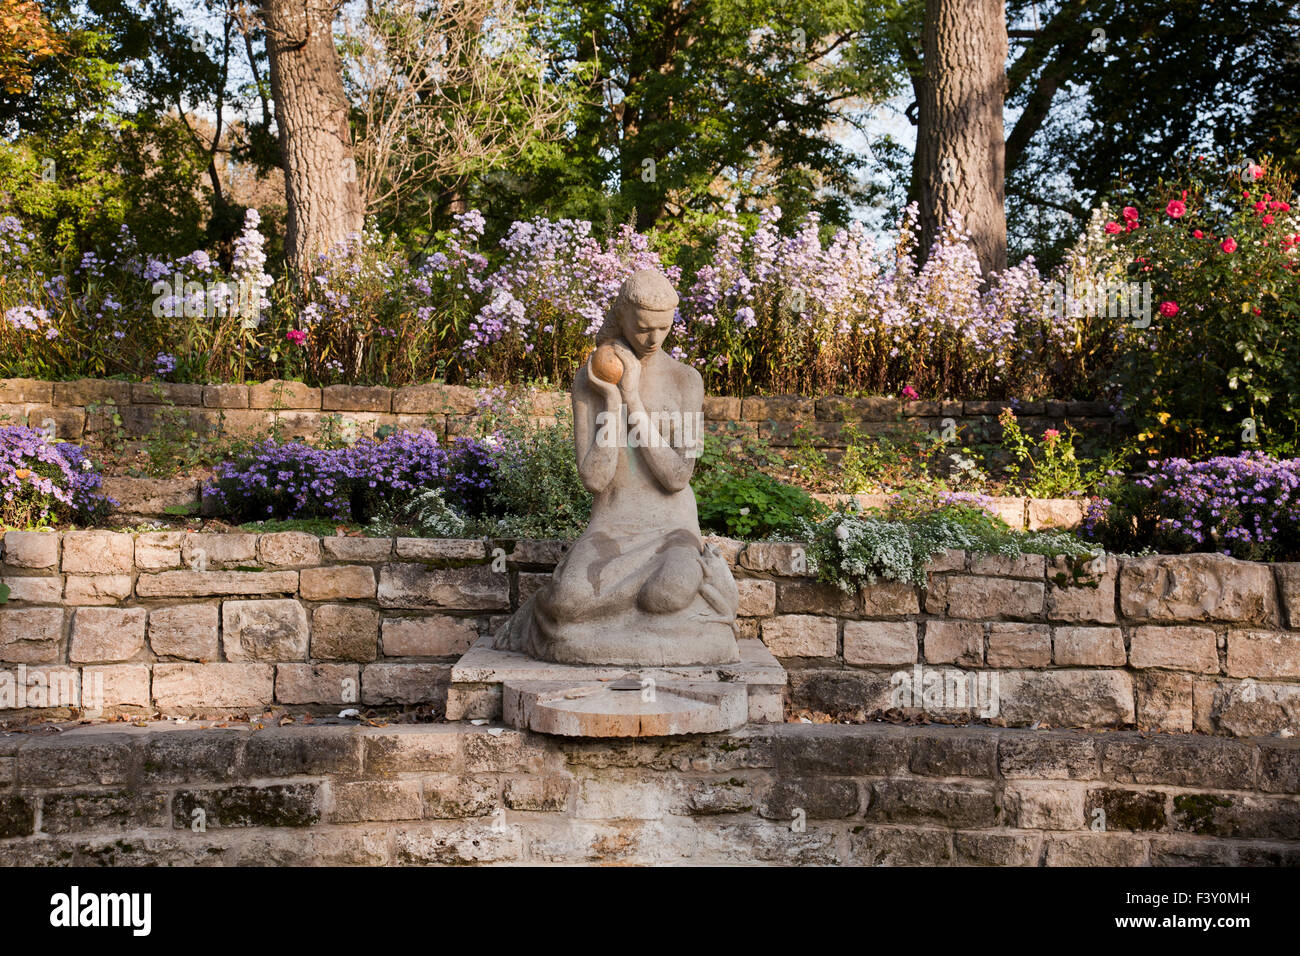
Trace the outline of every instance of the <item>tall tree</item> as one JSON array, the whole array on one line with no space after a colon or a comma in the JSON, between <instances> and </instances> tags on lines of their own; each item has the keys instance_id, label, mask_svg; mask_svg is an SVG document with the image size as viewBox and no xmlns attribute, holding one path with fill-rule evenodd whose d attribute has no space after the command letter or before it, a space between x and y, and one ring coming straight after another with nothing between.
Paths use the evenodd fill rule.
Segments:
<instances>
[{"instance_id":1,"label":"tall tree","mask_svg":"<svg viewBox=\"0 0 1300 956\"><path fill-rule=\"evenodd\" d=\"M843 222L865 186L855 177L863 161L842 135L856 105L881 101L897 82L878 57L855 56L855 41L870 34L885 0L571 0L552 6L553 20L543 41L588 89L575 108L565 144L516 187L527 194L520 204L555 215L633 219L641 230L693 213L713 214L729 203L751 208L779 203L790 217L814 209L828 221Z\"/></svg>"},{"instance_id":2,"label":"tall tree","mask_svg":"<svg viewBox=\"0 0 1300 956\"><path fill-rule=\"evenodd\" d=\"M1238 0L1227 7L1209 7L1201 0L1057 0L1051 3L1008 0L1008 17L1016 25L1011 34L1021 51L1009 70L1008 109L1020 113L1006 147L1009 207L1015 227L1012 239L1020 248L1046 250L1051 260L1076 236L1090 208L1122 181L1144 194L1188 152L1210 154L1222 160L1271 153L1295 172L1300 172L1294 137L1300 92L1296 42L1300 34L1300 3L1295 0Z\"/></svg>"},{"instance_id":3,"label":"tall tree","mask_svg":"<svg viewBox=\"0 0 1300 956\"><path fill-rule=\"evenodd\" d=\"M340 0L263 0L261 9L265 26L271 85L284 162L287 207L286 228L286 254L291 270L300 279L310 274L313 260L364 227L364 212L349 128L349 104L343 86L341 62L335 46L333 26Z\"/></svg>"},{"instance_id":4,"label":"tall tree","mask_svg":"<svg viewBox=\"0 0 1300 956\"><path fill-rule=\"evenodd\" d=\"M544 81L545 52L530 42L529 27L536 19L518 0L460 0L451 4L414 0L371 0L363 14L344 21L342 48L345 86L353 103L354 144L361 175L361 191L367 214L375 216L381 227L426 233L440 212L462 212L467 180L508 166L535 142L558 139L567 104L562 84Z\"/></svg>"},{"instance_id":5,"label":"tall tree","mask_svg":"<svg viewBox=\"0 0 1300 956\"><path fill-rule=\"evenodd\" d=\"M1086 222L1089 209L1121 180L1143 193L1186 151L1257 157L1268 153L1300 172L1295 133L1300 105L1300 75L1297 39L1300 35L1300 0L1240 0L1217 16L1198 0L1007 0L1005 13L1011 47L1005 101L1007 116L1005 163L1009 245L1016 255L1037 254L1041 266L1055 264ZM915 124L926 75L922 46L926 0L893 0L885 26L897 52L896 61L911 81L914 101L906 112ZM922 150L914 152L908 199L920 201Z\"/></svg>"},{"instance_id":6,"label":"tall tree","mask_svg":"<svg viewBox=\"0 0 1300 956\"><path fill-rule=\"evenodd\" d=\"M1006 88L1005 66L1008 48L1004 0L926 0L922 50L924 69L919 88L917 166L920 194L921 254L925 256L950 215L959 214L979 258L983 274L1005 269L1007 261L1004 198L1004 131L1002 110Z\"/></svg>"}]
</instances>

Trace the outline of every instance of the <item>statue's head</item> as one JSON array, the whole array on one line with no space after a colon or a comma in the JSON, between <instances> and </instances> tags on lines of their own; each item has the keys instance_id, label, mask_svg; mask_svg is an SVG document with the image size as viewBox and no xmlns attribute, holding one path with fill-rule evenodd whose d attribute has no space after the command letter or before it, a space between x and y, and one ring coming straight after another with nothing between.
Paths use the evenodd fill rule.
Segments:
<instances>
[{"instance_id":1,"label":"statue's head","mask_svg":"<svg viewBox=\"0 0 1300 956\"><path fill-rule=\"evenodd\" d=\"M652 269L641 269L625 280L596 337L597 344L623 337L641 359L660 349L671 329L675 310L679 299L670 281L659 271Z\"/></svg>"}]
</instances>

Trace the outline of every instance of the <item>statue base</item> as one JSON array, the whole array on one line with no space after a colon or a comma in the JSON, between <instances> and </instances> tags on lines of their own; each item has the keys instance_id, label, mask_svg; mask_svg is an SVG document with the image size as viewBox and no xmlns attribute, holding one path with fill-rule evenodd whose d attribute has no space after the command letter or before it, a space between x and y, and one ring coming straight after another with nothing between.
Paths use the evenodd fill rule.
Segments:
<instances>
[{"instance_id":1,"label":"statue base","mask_svg":"<svg viewBox=\"0 0 1300 956\"><path fill-rule=\"evenodd\" d=\"M739 640L740 661L726 664L637 668L631 681L627 665L565 664L538 660L522 653L494 648L492 635L485 635L453 665L447 703L448 720L501 719L518 728L568 736L591 737L641 737L725 731L750 723L782 723L786 671L761 641L754 639Z\"/></svg>"}]
</instances>

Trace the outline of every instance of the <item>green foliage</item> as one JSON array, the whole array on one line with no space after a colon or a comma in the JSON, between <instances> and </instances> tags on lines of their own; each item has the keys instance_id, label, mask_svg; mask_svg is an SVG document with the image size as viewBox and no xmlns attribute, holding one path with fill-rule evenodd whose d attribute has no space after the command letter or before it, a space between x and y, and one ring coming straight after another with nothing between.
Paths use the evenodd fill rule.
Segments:
<instances>
[{"instance_id":1,"label":"green foliage","mask_svg":"<svg viewBox=\"0 0 1300 956\"><path fill-rule=\"evenodd\" d=\"M451 276L436 273L427 280L442 293L446 307L435 310L411 282L412 270L395 236L382 236L373 228L350 243L346 255L336 255L321 266L305 295L300 299L277 287L289 326L309 331L311 348L299 349L272 341L271 348L282 349L285 360L301 361L303 376L315 383L328 384L345 381L414 382L445 377L449 364L458 358L468 312L467 295L449 286L467 281L463 270Z\"/></svg>"},{"instance_id":2,"label":"green foliage","mask_svg":"<svg viewBox=\"0 0 1300 956\"><path fill-rule=\"evenodd\" d=\"M45 248L62 255L78 255L81 251L110 241L130 208L128 185L117 164L120 157L118 135L129 121L114 111L110 101L117 90L116 67L105 59L105 38L90 32L69 33L67 50L39 65L32 90L14 98L0 97L0 116L18 135L0 144L0 194L7 195L12 207L41 238Z\"/></svg>"},{"instance_id":3,"label":"green foliage","mask_svg":"<svg viewBox=\"0 0 1300 956\"><path fill-rule=\"evenodd\" d=\"M336 536L341 529L347 532L356 532L360 526L350 522L324 519L285 519L283 520L267 520L247 522L239 525L241 530L260 534L290 531L298 531L322 537Z\"/></svg>"},{"instance_id":4,"label":"green foliage","mask_svg":"<svg viewBox=\"0 0 1300 956\"><path fill-rule=\"evenodd\" d=\"M856 175L863 161L836 136L834 121L845 98L857 96L878 103L897 89L897 78L875 58L843 54L864 38L883 3L834 0L714 0L688 5L662 0L628 4L599 0L581 0L557 9L554 23L545 27L541 42L589 84L573 106L573 133L556 157L517 184L515 195L533 212L619 222L634 216L640 230L689 209L711 212L728 203L778 203L795 217L814 209L830 222L845 222L852 202L864 190Z\"/></svg>"},{"instance_id":5,"label":"green foliage","mask_svg":"<svg viewBox=\"0 0 1300 956\"><path fill-rule=\"evenodd\" d=\"M1105 481L1108 473L1116 468L1124 454L1122 450L1114 450L1102 461L1089 461L1078 457L1076 446L1079 435L1073 427L1067 426L1065 430L1046 429L1041 439L1036 440L1026 435L1013 411L1009 408L1004 408L998 419L1002 429L1002 443L1012 459L1010 492L1036 498L1066 498L1088 493Z\"/></svg>"},{"instance_id":6,"label":"green foliage","mask_svg":"<svg viewBox=\"0 0 1300 956\"><path fill-rule=\"evenodd\" d=\"M1295 173L1300 171L1295 114L1300 98L1300 70L1296 70L1296 7L1293 0L1238 0L1229 9L1208 6L1201 0L1010 0L1007 5L1008 26L1030 29L1012 40L1006 111L1018 121L1007 129L1007 217L1010 246L1020 254L1035 253L1043 265L1054 266L1090 207L1120 180L1130 183L1137 194L1149 194L1187 148L1217 157L1273 153Z\"/></svg>"},{"instance_id":7,"label":"green foliage","mask_svg":"<svg viewBox=\"0 0 1300 956\"><path fill-rule=\"evenodd\" d=\"M729 444L713 436L706 436L702 455L697 463L693 486L697 501L700 526L703 531L746 540L770 538L801 538L809 524L827 510L802 489L780 482L759 468L771 461L765 444L752 438L735 440Z\"/></svg>"},{"instance_id":8,"label":"green foliage","mask_svg":"<svg viewBox=\"0 0 1300 956\"><path fill-rule=\"evenodd\" d=\"M988 476L975 449L954 443L960 434L948 435L916 424L896 422L887 430L877 433L866 433L855 423L846 423L840 432L847 444L838 461L833 464L825 451L816 445L810 430L805 425L795 429L795 446L791 454L792 470L801 483L818 490L850 494L876 494L897 492L980 491L987 485Z\"/></svg>"},{"instance_id":9,"label":"green foliage","mask_svg":"<svg viewBox=\"0 0 1300 956\"><path fill-rule=\"evenodd\" d=\"M572 539L580 535L589 520L592 496L581 483L574 454L572 422L568 411L561 411L555 424L532 429L522 417L514 415L497 416L495 426L500 444L494 456L497 464L490 496L494 510L503 516L491 527L491 533L498 536Z\"/></svg>"}]
</instances>

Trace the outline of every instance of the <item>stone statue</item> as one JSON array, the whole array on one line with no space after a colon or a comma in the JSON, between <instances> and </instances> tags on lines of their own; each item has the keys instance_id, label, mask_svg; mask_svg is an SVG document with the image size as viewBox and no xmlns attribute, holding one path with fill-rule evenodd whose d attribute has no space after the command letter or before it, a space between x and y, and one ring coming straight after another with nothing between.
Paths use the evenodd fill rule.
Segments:
<instances>
[{"instance_id":1,"label":"stone statue","mask_svg":"<svg viewBox=\"0 0 1300 956\"><path fill-rule=\"evenodd\" d=\"M640 270L626 280L596 337L597 348L576 378L572 390L576 455L581 480L594 497L589 526L556 568L552 579L521 607L497 636L495 646L562 663L649 666L723 664L740 659L734 628L739 596L732 572L718 550L702 543L695 499L689 483L701 447L703 384L698 372L668 356L661 347L672 326L678 296L667 278L655 270Z\"/></svg>"}]
</instances>

